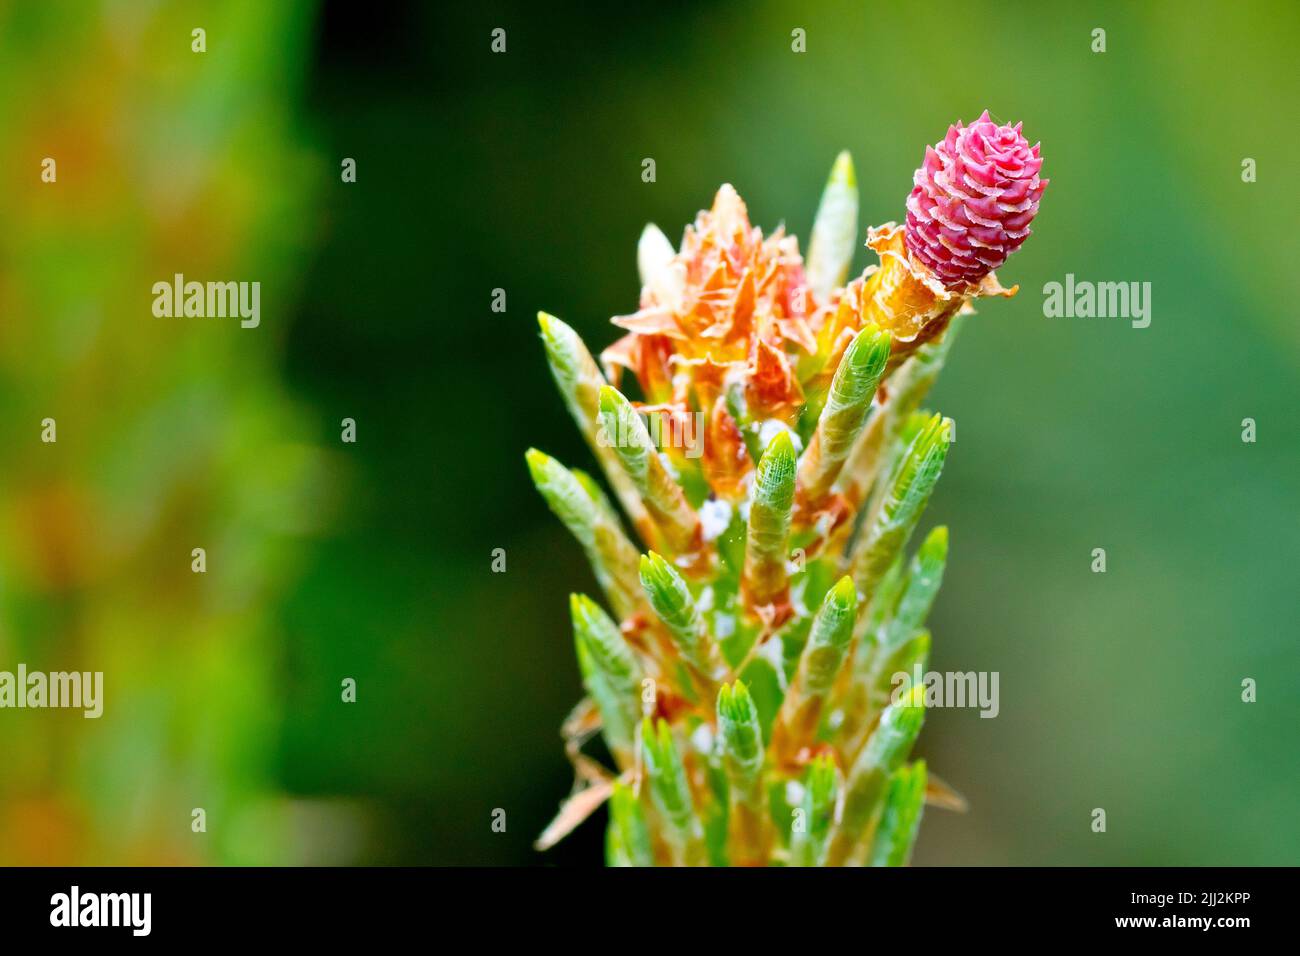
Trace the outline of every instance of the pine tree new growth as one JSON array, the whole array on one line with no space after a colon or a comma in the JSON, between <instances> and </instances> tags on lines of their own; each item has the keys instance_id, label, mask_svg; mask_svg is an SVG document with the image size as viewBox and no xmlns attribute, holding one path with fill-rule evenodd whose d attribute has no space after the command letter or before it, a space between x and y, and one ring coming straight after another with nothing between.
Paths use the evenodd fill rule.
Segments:
<instances>
[{"instance_id":1,"label":"pine tree new growth","mask_svg":"<svg viewBox=\"0 0 1300 956\"><path fill-rule=\"evenodd\" d=\"M572 328L548 313L538 318L555 384L610 487L531 448L526 457L532 481L588 557L605 602L574 594L570 611L585 697L563 729L579 785L537 846L547 848L607 801L606 861L611 865L905 865L910 859L925 801L950 806L962 801L910 756L925 716L920 686L891 700L891 675L926 665L932 637L925 626L948 558L948 529L934 527L912 553L908 549L951 450L952 421L922 408L964 316L980 296L1011 296L992 273L1024 242L1044 189L1039 152L1015 126L997 126L985 114L969 128L958 123L926 154L907 202L906 224L869 229L866 240L880 260L847 283L857 232L857 182L849 154L837 157L818 209L808 263L783 230L764 238L732 186L724 185L675 248L658 228L647 226L636 247L642 289L638 311L612 319L626 333L595 358ZM613 768L582 747L599 727Z\"/></svg>"}]
</instances>

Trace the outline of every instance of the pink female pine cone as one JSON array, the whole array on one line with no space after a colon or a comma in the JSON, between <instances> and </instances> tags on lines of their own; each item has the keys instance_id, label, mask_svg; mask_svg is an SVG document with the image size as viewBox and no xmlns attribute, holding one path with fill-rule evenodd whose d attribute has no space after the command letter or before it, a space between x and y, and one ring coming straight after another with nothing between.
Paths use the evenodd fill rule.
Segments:
<instances>
[{"instance_id":1,"label":"pink female pine cone","mask_svg":"<svg viewBox=\"0 0 1300 956\"><path fill-rule=\"evenodd\" d=\"M1013 296L1018 287L1003 288L994 272L1025 240L1048 180L1039 178L1042 162L1039 145L1030 146L1021 133L1021 124L998 126L985 111L972 126L953 125L942 142L927 148L924 162L914 175L915 186L908 197L905 226L888 223L868 231L867 244L880 257L880 266L847 286L834 320L818 336L838 342L844 331L873 325L892 334L893 368L924 343L940 338L953 316L972 309L973 300L988 296Z\"/></svg>"},{"instance_id":2,"label":"pink female pine cone","mask_svg":"<svg viewBox=\"0 0 1300 956\"><path fill-rule=\"evenodd\" d=\"M1031 147L1021 132L1021 124L999 126L990 119L987 109L975 123L966 128L959 123L950 127L944 141L926 149L925 160L914 176L915 186L908 197L905 236L906 249L949 288L978 284L990 271L999 268L1030 234L1029 228L1048 180L1038 178L1042 162L1039 143Z\"/></svg>"}]
</instances>

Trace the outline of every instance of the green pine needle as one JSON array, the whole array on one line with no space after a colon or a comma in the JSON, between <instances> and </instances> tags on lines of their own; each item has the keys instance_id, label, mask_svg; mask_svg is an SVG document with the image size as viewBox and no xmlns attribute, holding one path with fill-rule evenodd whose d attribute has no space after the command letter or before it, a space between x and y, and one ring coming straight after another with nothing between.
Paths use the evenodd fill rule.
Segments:
<instances>
[{"instance_id":1,"label":"green pine needle","mask_svg":"<svg viewBox=\"0 0 1300 956\"><path fill-rule=\"evenodd\" d=\"M762 776L765 760L763 739L757 710L745 685L737 680L733 685L722 685L717 700L717 711L719 746L730 786L729 819L727 850L732 865L766 865L773 835Z\"/></svg>"},{"instance_id":2,"label":"green pine needle","mask_svg":"<svg viewBox=\"0 0 1300 956\"><path fill-rule=\"evenodd\" d=\"M569 325L544 312L538 312L538 321L552 375L572 418L599 461L606 475L633 524L639 529L647 525L649 519L637 491L623 473L612 450L602 445L598 439L599 390L606 384L602 373L580 337Z\"/></svg>"},{"instance_id":3,"label":"green pine needle","mask_svg":"<svg viewBox=\"0 0 1300 956\"><path fill-rule=\"evenodd\" d=\"M682 489L667 470L640 414L618 390L606 385L599 388L598 399L600 430L598 443L607 448L612 448L622 470L638 493L664 540L676 554L691 552L699 543L700 524Z\"/></svg>"},{"instance_id":4,"label":"green pine needle","mask_svg":"<svg viewBox=\"0 0 1300 956\"><path fill-rule=\"evenodd\" d=\"M799 485L808 501L819 502L831 489L863 429L872 400L889 359L891 338L888 332L871 328L860 331L847 348L834 375L828 397L819 417L814 436L800 463Z\"/></svg>"},{"instance_id":5,"label":"green pine needle","mask_svg":"<svg viewBox=\"0 0 1300 956\"><path fill-rule=\"evenodd\" d=\"M554 459L535 449L528 449L526 458L532 480L551 510L574 536L585 552L595 575L619 618L634 614L643 603L635 572L638 554L635 547L624 533L612 508L589 476L570 471Z\"/></svg>"},{"instance_id":6,"label":"green pine needle","mask_svg":"<svg viewBox=\"0 0 1300 956\"><path fill-rule=\"evenodd\" d=\"M771 440L758 465L751 498L744 570L745 583L752 602L757 605L766 604L780 596L787 584L786 566L791 514L794 498L796 471L796 455L789 434L782 429Z\"/></svg>"},{"instance_id":7,"label":"green pine needle","mask_svg":"<svg viewBox=\"0 0 1300 956\"><path fill-rule=\"evenodd\" d=\"M872 595L883 577L904 547L933 491L944 465L949 445L949 426L946 419L937 414L927 419L911 443L891 479L889 487L870 520L854 560L854 580L862 594Z\"/></svg>"},{"instance_id":8,"label":"green pine needle","mask_svg":"<svg viewBox=\"0 0 1300 956\"><path fill-rule=\"evenodd\" d=\"M800 804L801 815L796 817L791 839L791 864L795 866L812 867L821 865L832 824L838 792L839 779L834 760L830 755L821 755L810 763L804 777L803 786L803 797Z\"/></svg>"},{"instance_id":9,"label":"green pine needle","mask_svg":"<svg viewBox=\"0 0 1300 956\"><path fill-rule=\"evenodd\" d=\"M613 783L609 803L610 824L608 830L608 838L614 849L612 854L616 859L614 865L638 867L652 866L654 862L650 836L645 814L635 790L618 780Z\"/></svg>"},{"instance_id":10,"label":"green pine needle","mask_svg":"<svg viewBox=\"0 0 1300 956\"><path fill-rule=\"evenodd\" d=\"M862 844L862 838L879 808L889 776L907 757L920 731L924 718L924 685L915 685L884 711L878 725L855 760L848 774L842 813L831 834L827 860L828 865L844 865L865 850Z\"/></svg>"},{"instance_id":11,"label":"green pine needle","mask_svg":"<svg viewBox=\"0 0 1300 956\"><path fill-rule=\"evenodd\" d=\"M647 716L643 721L641 732L644 762L654 804L668 825L674 860L678 865L702 865L706 857L703 827L695 811L693 800L685 769L674 742L672 732L667 722L660 719L656 727Z\"/></svg>"},{"instance_id":12,"label":"green pine needle","mask_svg":"<svg viewBox=\"0 0 1300 956\"><path fill-rule=\"evenodd\" d=\"M918 831L924 807L927 775L925 761L918 760L909 767L901 767L894 774L890 781L879 823L876 829L868 859L869 864L875 866L905 866L909 860Z\"/></svg>"},{"instance_id":13,"label":"green pine needle","mask_svg":"<svg viewBox=\"0 0 1300 956\"><path fill-rule=\"evenodd\" d=\"M887 655L893 652L918 629L923 626L939 590L947 558L948 542L948 528L939 525L931 531L910 564L904 589L893 616L883 628L880 643L880 652Z\"/></svg>"},{"instance_id":14,"label":"green pine needle","mask_svg":"<svg viewBox=\"0 0 1300 956\"><path fill-rule=\"evenodd\" d=\"M617 626L600 607L584 595L574 594L570 599L575 645L585 686L600 712L606 740L621 765L628 766L632 763L633 736L639 716L639 693L642 676L640 665Z\"/></svg>"},{"instance_id":15,"label":"green pine needle","mask_svg":"<svg viewBox=\"0 0 1300 956\"><path fill-rule=\"evenodd\" d=\"M825 696L830 690L837 676L851 637L857 609L857 595L852 579L846 575L828 592L814 620L808 642L803 653L799 674L804 691L811 696Z\"/></svg>"},{"instance_id":16,"label":"green pine needle","mask_svg":"<svg viewBox=\"0 0 1300 956\"><path fill-rule=\"evenodd\" d=\"M752 789L758 784L764 761L764 749L757 711L746 687L742 682L737 681L732 685L722 685L717 700L717 712L720 744L727 770L733 785L747 791Z\"/></svg>"},{"instance_id":17,"label":"green pine needle","mask_svg":"<svg viewBox=\"0 0 1300 956\"><path fill-rule=\"evenodd\" d=\"M871 702L872 712L890 698L894 689L899 686L904 674L910 680L918 670L923 674L927 671L932 641L930 633L925 630L920 630L889 653L879 653L875 664L868 675L867 681L872 697Z\"/></svg>"},{"instance_id":18,"label":"green pine needle","mask_svg":"<svg viewBox=\"0 0 1300 956\"><path fill-rule=\"evenodd\" d=\"M859 201L855 170L850 153L844 150L837 156L820 201L812 231L806 267L806 274L810 286L820 296L829 296L833 289L844 284L858 240L857 223Z\"/></svg>"},{"instance_id":19,"label":"green pine needle","mask_svg":"<svg viewBox=\"0 0 1300 956\"><path fill-rule=\"evenodd\" d=\"M690 590L680 573L661 555L653 551L640 557L639 575L642 588L658 618L664 623L680 653L708 689L719 676L723 667L719 651L700 614Z\"/></svg>"},{"instance_id":20,"label":"green pine needle","mask_svg":"<svg viewBox=\"0 0 1300 956\"><path fill-rule=\"evenodd\" d=\"M793 757L796 748L814 737L826 702L833 688L851 640L857 611L856 591L851 578L845 575L835 586L828 590L813 621L807 641L803 647L793 681L786 694L774 725L772 747L774 759L781 763Z\"/></svg>"}]
</instances>

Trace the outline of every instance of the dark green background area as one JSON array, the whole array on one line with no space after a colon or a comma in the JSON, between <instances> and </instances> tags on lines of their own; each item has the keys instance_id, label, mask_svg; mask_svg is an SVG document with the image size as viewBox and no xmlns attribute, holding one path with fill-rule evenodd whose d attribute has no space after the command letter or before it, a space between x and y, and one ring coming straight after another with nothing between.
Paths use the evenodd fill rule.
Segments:
<instances>
[{"instance_id":1,"label":"dark green background area","mask_svg":"<svg viewBox=\"0 0 1300 956\"><path fill-rule=\"evenodd\" d=\"M853 151L861 192L861 227L898 219L925 146L985 109L1041 142L1049 185L1031 238L999 274L1020 295L984 303L959 340L930 404L957 421L957 440L923 526L950 525L950 568L932 618L934 669L999 671L1002 712L988 721L972 710L931 712L918 751L972 806L964 816L931 809L920 831L918 864L1294 864L1300 860L1300 669L1297 664L1300 472L1297 304L1300 8L1293 3L1076 3L1041 7L949 0L925 3L660 3L651 5L325 4L302 37L305 76L282 88L295 143L314 183L292 249L253 253L240 277L256 278L263 254L292 276L285 313L263 319L272 361L276 392L298 409L306 432L284 437L330 450L325 530L292 538L296 570L271 609L274 628L258 651L276 696L271 785L298 798L357 798L369 820L359 862L594 865L601 859L603 813L545 856L530 848L572 783L557 728L580 692L566 612L569 591L595 589L579 549L531 489L522 453L533 445L574 466L592 465L547 373L534 316L542 308L573 324L596 352L616 338L608 317L637 307L636 237L652 221L675 240L723 182L732 182L765 232L783 223L805 246L821 187L838 150ZM1153 322L1043 317L1043 286L1070 273L1080 280L1151 282ZM296 184L269 174L250 187L269 197ZM338 421L356 418L358 444L339 448ZM357 678L358 703L338 703L340 676ZM339 183L340 158L357 159L358 182ZM494 27L507 30L507 54L489 52ZM1239 701L1245 677L1258 681L1258 703ZM1258 182L1241 182L1244 157L1257 160ZM1095 807L1107 810L1107 833L1090 832ZM96 806L98 826L112 827L116 806ZM1240 441L1245 417L1258 422L1258 442ZM806 30L807 53L791 52L792 29ZM507 572L491 572L492 549L506 549ZM1107 573L1089 571L1097 547L1107 550ZM1107 52L1091 52L1093 29L1106 29ZM640 180L645 157L656 160L657 182ZM507 832L491 831L493 809L506 810ZM504 315L490 309L495 288L508 296ZM861 248L854 273L875 260Z\"/></svg>"}]
</instances>

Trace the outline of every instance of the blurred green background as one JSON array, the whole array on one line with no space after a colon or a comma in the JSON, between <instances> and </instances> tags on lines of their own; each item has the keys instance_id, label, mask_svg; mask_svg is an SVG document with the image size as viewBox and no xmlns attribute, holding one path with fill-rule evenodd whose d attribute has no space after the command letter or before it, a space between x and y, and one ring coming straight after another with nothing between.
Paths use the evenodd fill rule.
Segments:
<instances>
[{"instance_id":1,"label":"blurred green background","mask_svg":"<svg viewBox=\"0 0 1300 956\"><path fill-rule=\"evenodd\" d=\"M851 148L860 174L863 225L897 219L925 145L985 108L1042 141L1049 186L1032 240L1000 273L1021 295L986 305L961 337L931 404L957 420L959 438L926 521L952 527L950 567L933 619L936 670L999 670L1002 712L935 711L920 751L972 804L968 814L928 813L915 860L925 864L1294 864L1300 861L1300 676L1296 655L1300 496L1295 288L1300 10L1294 3L1080 3L1039 13L991 3L659 4L592 11L525 5L105 2L0 3L0 668L104 670L106 715L0 710L0 863L283 863L598 864L602 830L595 820L545 856L530 848L571 784L557 726L580 693L565 611L568 591L593 587L579 550L531 490L521 454L530 444L584 466L589 458L550 383L533 318L540 307L567 319L598 350L616 337L607 317L636 307L635 238L648 220L675 237L724 180L737 186L757 224L805 236L834 153ZM152 317L150 286L174 275L262 282L262 323ZM1065 278L1152 283L1152 322L1043 318L1041 287ZM191 548L207 548L208 573L190 573ZM39 441L44 417L57 418L58 444ZM342 158L357 159L357 183L339 181ZM1258 681L1258 703L1239 701L1244 677ZM45 156L57 158L58 183L40 182ZM342 678L358 681L357 703L340 702ZM339 441L342 418L357 420L356 444ZM1090 832L1092 808L1107 810L1107 833ZM1107 549L1108 573L1090 573L1095 547ZM207 833L191 832L192 808L207 809ZM207 53L190 52L193 28L207 30ZM489 51L493 28L506 29L507 53ZM1258 442L1240 441L1244 417L1258 422ZM657 182L640 181L643 158L656 159ZM791 52L792 29L806 30L807 53ZM1245 157L1257 160L1258 182L1241 182ZM1092 53L1093 29L1106 29L1106 53Z\"/></svg>"}]
</instances>

